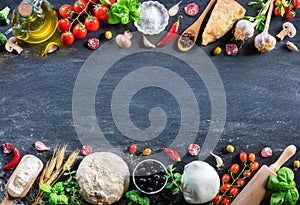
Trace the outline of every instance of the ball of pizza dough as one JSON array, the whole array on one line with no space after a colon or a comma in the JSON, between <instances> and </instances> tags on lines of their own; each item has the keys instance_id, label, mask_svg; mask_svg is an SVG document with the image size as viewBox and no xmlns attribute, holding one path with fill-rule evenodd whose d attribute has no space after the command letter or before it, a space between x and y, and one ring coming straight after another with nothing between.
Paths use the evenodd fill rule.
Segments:
<instances>
[{"instance_id":1,"label":"ball of pizza dough","mask_svg":"<svg viewBox=\"0 0 300 205\"><path fill-rule=\"evenodd\" d=\"M129 169L127 165L123 159L113 153L107 152L96 152L84 158L80 164L77 171L76 178L78 182L80 187L80 191L84 199L88 202L92 204L97 204L102 205L111 204L117 202L127 190L129 185L130 180L130 176Z\"/></svg>"},{"instance_id":2,"label":"ball of pizza dough","mask_svg":"<svg viewBox=\"0 0 300 205\"><path fill-rule=\"evenodd\" d=\"M205 203L211 201L215 197L218 192L220 185L220 179L218 174L214 168L207 163L203 161L194 161L184 166L184 171L182 177L182 183L184 199L189 203L194 204L200 204Z\"/></svg>"}]
</instances>

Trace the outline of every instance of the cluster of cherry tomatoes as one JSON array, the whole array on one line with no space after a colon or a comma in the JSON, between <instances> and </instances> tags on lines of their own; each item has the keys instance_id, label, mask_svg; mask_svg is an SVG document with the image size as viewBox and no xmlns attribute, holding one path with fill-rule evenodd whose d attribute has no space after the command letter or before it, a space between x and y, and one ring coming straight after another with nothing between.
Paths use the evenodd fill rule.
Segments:
<instances>
[{"instance_id":1,"label":"cluster of cherry tomatoes","mask_svg":"<svg viewBox=\"0 0 300 205\"><path fill-rule=\"evenodd\" d=\"M218 193L213 200L211 204L229 205L232 201L238 194L239 193L241 188L244 187L247 182L252 176L254 171L258 170L260 164L256 161L256 157L254 153L250 153L248 156L248 154L244 152L240 152L239 157L240 161L243 163L243 167L239 166L241 165L237 163L232 164L227 173L224 174L221 179L221 183L222 183Z\"/></svg>"},{"instance_id":2,"label":"cluster of cherry tomatoes","mask_svg":"<svg viewBox=\"0 0 300 205\"><path fill-rule=\"evenodd\" d=\"M115 3L115 0L103 0L106 2L101 4L99 0L76 0L73 5L67 4L60 6L59 11L61 18L58 23L58 30L62 33L61 40L64 45L72 45L75 39L82 39L86 37L88 31L92 32L97 31L100 27L100 21L108 20L108 16L106 14L112 4Z\"/></svg>"},{"instance_id":3,"label":"cluster of cherry tomatoes","mask_svg":"<svg viewBox=\"0 0 300 205\"><path fill-rule=\"evenodd\" d=\"M277 16L285 17L287 19L293 19L295 17L296 13L294 10L300 7L300 0L275 0L275 2L274 15Z\"/></svg>"}]
</instances>

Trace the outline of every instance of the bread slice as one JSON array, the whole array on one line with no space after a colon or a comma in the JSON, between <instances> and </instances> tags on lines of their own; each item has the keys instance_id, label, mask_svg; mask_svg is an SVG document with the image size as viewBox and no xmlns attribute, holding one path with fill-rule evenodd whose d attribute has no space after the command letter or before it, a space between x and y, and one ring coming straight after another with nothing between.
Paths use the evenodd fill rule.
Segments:
<instances>
[{"instance_id":1,"label":"bread slice","mask_svg":"<svg viewBox=\"0 0 300 205\"><path fill-rule=\"evenodd\" d=\"M228 32L232 27L235 22L243 18L245 14L246 10L246 9L242 7L239 3L234 0L218 0L213 10L206 26L202 35L202 45L206 45L218 39Z\"/></svg>"}]
</instances>

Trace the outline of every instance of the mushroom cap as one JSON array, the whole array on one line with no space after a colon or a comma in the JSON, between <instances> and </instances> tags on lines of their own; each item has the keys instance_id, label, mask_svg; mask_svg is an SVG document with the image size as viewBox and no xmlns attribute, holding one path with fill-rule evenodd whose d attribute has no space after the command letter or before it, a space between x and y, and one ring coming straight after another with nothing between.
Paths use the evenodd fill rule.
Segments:
<instances>
[{"instance_id":1,"label":"mushroom cap","mask_svg":"<svg viewBox=\"0 0 300 205\"><path fill-rule=\"evenodd\" d=\"M282 24L283 29L288 31L287 35L290 37L290 38L295 36L296 34L296 29L292 23L290 22L285 22L284 24L283 22L283 26Z\"/></svg>"},{"instance_id":2,"label":"mushroom cap","mask_svg":"<svg viewBox=\"0 0 300 205\"><path fill-rule=\"evenodd\" d=\"M127 48L131 47L131 40L127 38L122 34L118 34L116 37L116 43L119 47L123 48Z\"/></svg>"}]
</instances>

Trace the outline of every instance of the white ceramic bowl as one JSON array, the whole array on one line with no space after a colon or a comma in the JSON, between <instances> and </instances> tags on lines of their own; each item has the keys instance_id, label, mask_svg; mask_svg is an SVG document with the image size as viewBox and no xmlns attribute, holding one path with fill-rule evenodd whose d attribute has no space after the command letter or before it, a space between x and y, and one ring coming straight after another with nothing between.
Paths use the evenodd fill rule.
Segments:
<instances>
[{"instance_id":1,"label":"white ceramic bowl","mask_svg":"<svg viewBox=\"0 0 300 205\"><path fill-rule=\"evenodd\" d=\"M138 31L142 32L143 34L150 35L158 34L163 31L164 31L167 25L168 25L169 17L167 9L163 5L156 1L147 1L142 3L139 9L140 15L140 20L134 23Z\"/></svg>"}]
</instances>

